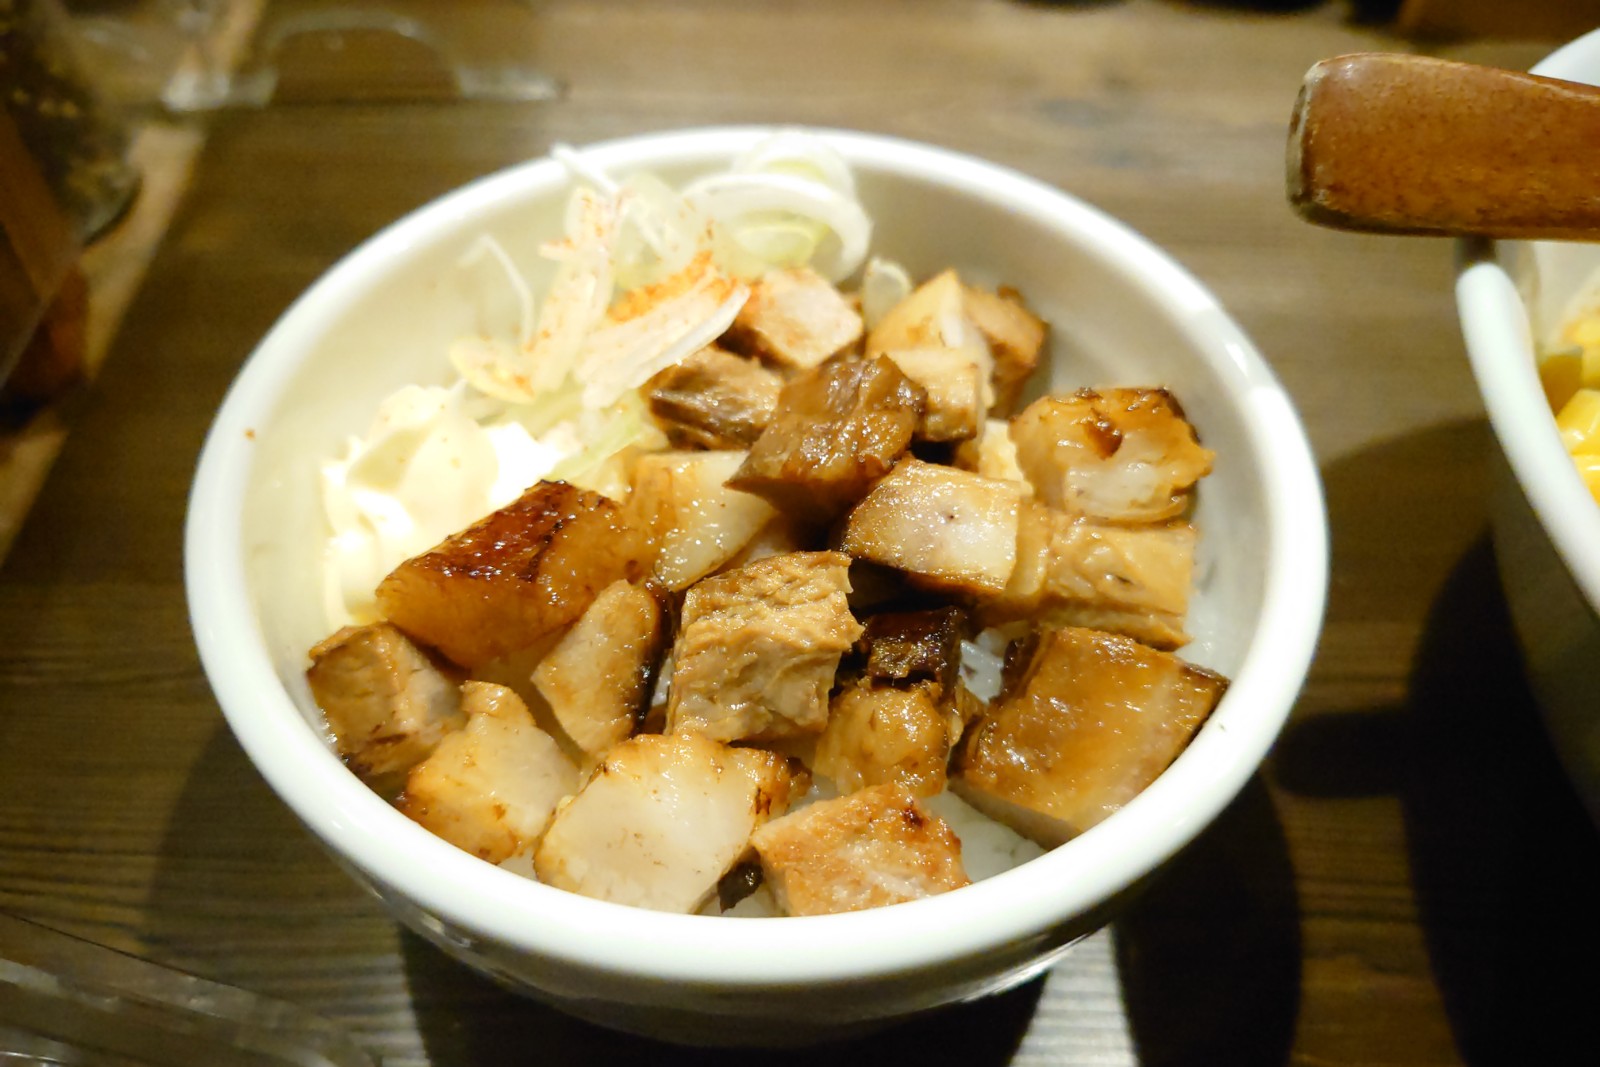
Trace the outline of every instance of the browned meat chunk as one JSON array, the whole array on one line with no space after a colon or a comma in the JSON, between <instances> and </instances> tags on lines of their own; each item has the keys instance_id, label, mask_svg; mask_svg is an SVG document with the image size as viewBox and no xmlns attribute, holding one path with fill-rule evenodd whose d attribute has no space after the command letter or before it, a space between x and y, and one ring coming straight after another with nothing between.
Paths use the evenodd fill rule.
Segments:
<instances>
[{"instance_id":1,"label":"browned meat chunk","mask_svg":"<svg viewBox=\"0 0 1600 1067\"><path fill-rule=\"evenodd\" d=\"M1132 523L1160 521L1181 515L1188 505L1190 487L1211 469L1214 454L1200 445L1176 402L1164 389L1116 389L1099 392L1084 389L1068 397L1045 397L1032 404L1012 421L1011 435L1016 444L1019 465L1044 502L1068 513L1106 521Z\"/></svg>"},{"instance_id":2,"label":"browned meat chunk","mask_svg":"<svg viewBox=\"0 0 1600 1067\"><path fill-rule=\"evenodd\" d=\"M759 749L729 747L693 733L679 736L638 735L613 748L576 796L559 810L535 854L535 873L547 884L595 898L666 912L692 913L716 890L719 880L748 854L752 830L787 810L791 790L786 760Z\"/></svg>"},{"instance_id":3,"label":"browned meat chunk","mask_svg":"<svg viewBox=\"0 0 1600 1067\"><path fill-rule=\"evenodd\" d=\"M654 575L663 586L677 593L736 557L777 516L773 506L762 497L730 487L726 483L747 457L744 451L701 451L646 454L637 460L628 510L642 526L648 526L660 547L654 563Z\"/></svg>"},{"instance_id":4,"label":"browned meat chunk","mask_svg":"<svg viewBox=\"0 0 1600 1067\"><path fill-rule=\"evenodd\" d=\"M1016 290L1004 286L994 293L972 286L964 286L964 310L987 342L993 359L993 389L995 398L992 410L998 413L1010 413L1039 362L1047 331L1046 324L1029 310Z\"/></svg>"},{"instance_id":5,"label":"browned meat chunk","mask_svg":"<svg viewBox=\"0 0 1600 1067\"><path fill-rule=\"evenodd\" d=\"M919 683L931 683L935 688L933 696L937 699L952 691L959 671L961 642L966 622L966 613L957 607L949 606L931 610L881 613L867 617L859 645L864 657L863 675L874 683L904 686Z\"/></svg>"},{"instance_id":6,"label":"browned meat chunk","mask_svg":"<svg viewBox=\"0 0 1600 1067\"><path fill-rule=\"evenodd\" d=\"M757 363L711 345L656 375L646 387L650 410L674 446L684 448L743 449L752 444L769 423L782 387L782 377Z\"/></svg>"},{"instance_id":7,"label":"browned meat chunk","mask_svg":"<svg viewBox=\"0 0 1600 1067\"><path fill-rule=\"evenodd\" d=\"M909 445L924 408L927 394L886 358L836 360L798 376L784 388L772 421L751 449L745 463L727 484L762 496L787 513L821 522L858 500L873 482L889 471Z\"/></svg>"},{"instance_id":8,"label":"browned meat chunk","mask_svg":"<svg viewBox=\"0 0 1600 1067\"><path fill-rule=\"evenodd\" d=\"M1019 525L1016 566L1004 593L984 604L980 615L986 623L1032 617L1051 625L1079 625L1112 630L1162 648L1174 648L1188 641L1182 629L1193 577L1196 536L1193 526L1183 521L1136 526L1118 526L1091 522L1030 501L1023 505Z\"/></svg>"},{"instance_id":9,"label":"browned meat chunk","mask_svg":"<svg viewBox=\"0 0 1600 1067\"><path fill-rule=\"evenodd\" d=\"M1032 484L1028 482L1017 461L1016 447L1010 436L1008 421L992 418L986 420L982 434L978 437L961 443L956 449L953 460L955 466L992 478L1017 482L1024 487L1026 496L1032 497L1034 493Z\"/></svg>"},{"instance_id":10,"label":"browned meat chunk","mask_svg":"<svg viewBox=\"0 0 1600 1067\"><path fill-rule=\"evenodd\" d=\"M849 514L841 547L856 557L902 570L916 583L930 588L995 596L1005 590L1016 562L1019 515L1023 495L1016 483L994 480L954 468L907 458L873 488Z\"/></svg>"},{"instance_id":11,"label":"browned meat chunk","mask_svg":"<svg viewBox=\"0 0 1600 1067\"><path fill-rule=\"evenodd\" d=\"M945 788L945 769L951 746L950 718L938 705L926 684L903 689L889 686L849 685L833 696L828 723L815 749L813 770L832 780L841 793L853 792L866 787L899 782L918 795L931 797Z\"/></svg>"},{"instance_id":12,"label":"browned meat chunk","mask_svg":"<svg viewBox=\"0 0 1600 1067\"><path fill-rule=\"evenodd\" d=\"M370 782L405 772L428 755L447 733L463 724L457 689L404 634L388 623L343 628L311 649L307 679L314 699L323 712L340 756L359 777Z\"/></svg>"},{"instance_id":13,"label":"browned meat chunk","mask_svg":"<svg viewBox=\"0 0 1600 1067\"><path fill-rule=\"evenodd\" d=\"M819 802L767 823L755 832L751 840L760 856L765 879L780 906L790 915L830 914L895 904L944 892L970 884L960 859L960 842L949 826L918 802L916 795L904 786L891 784L872 787L835 799Z\"/></svg>"},{"instance_id":14,"label":"browned meat chunk","mask_svg":"<svg viewBox=\"0 0 1600 1067\"><path fill-rule=\"evenodd\" d=\"M603 496L559 482L541 482L512 503L420 555L402 563L381 582L376 595L383 615L414 639L435 648L456 663L471 669L530 646L576 620L603 588L619 578L639 578L644 550L639 532L622 521L621 507Z\"/></svg>"},{"instance_id":15,"label":"browned meat chunk","mask_svg":"<svg viewBox=\"0 0 1600 1067\"><path fill-rule=\"evenodd\" d=\"M883 352L906 376L926 390L927 403L916 433L918 439L937 442L962 441L976 437L984 421L984 411L981 362L973 349L959 349L940 346L893 350Z\"/></svg>"},{"instance_id":16,"label":"browned meat chunk","mask_svg":"<svg viewBox=\"0 0 1600 1067\"><path fill-rule=\"evenodd\" d=\"M663 641L663 613L657 597L651 590L620 580L607 587L534 670L532 680L562 729L588 758L596 758L632 733L660 658Z\"/></svg>"},{"instance_id":17,"label":"browned meat chunk","mask_svg":"<svg viewBox=\"0 0 1600 1067\"><path fill-rule=\"evenodd\" d=\"M725 339L730 346L789 369L808 370L854 346L863 334L861 315L835 287L808 267L771 271L752 285L750 296Z\"/></svg>"},{"instance_id":18,"label":"browned meat chunk","mask_svg":"<svg viewBox=\"0 0 1600 1067\"><path fill-rule=\"evenodd\" d=\"M1072 628L1045 632L1008 655L1006 687L990 711L967 730L950 788L975 807L1047 847L1054 847L1100 822L1144 789L1178 756L1219 700L1227 684L1224 678L1126 637L1085 629Z\"/></svg>"},{"instance_id":19,"label":"browned meat chunk","mask_svg":"<svg viewBox=\"0 0 1600 1067\"><path fill-rule=\"evenodd\" d=\"M666 727L670 733L696 732L721 741L776 738L821 732L827 719L827 695L841 656L862 632L849 611L846 596L849 590L847 557L833 551L773 556L705 580L688 590L673 654L673 666Z\"/></svg>"},{"instance_id":20,"label":"browned meat chunk","mask_svg":"<svg viewBox=\"0 0 1600 1067\"><path fill-rule=\"evenodd\" d=\"M444 738L433 753L411 771L399 806L405 814L441 838L496 865L531 849L545 830L559 802L577 790L578 772L550 736L538 728L525 704L511 690L487 683L469 682L462 687L461 706L468 718L466 726Z\"/></svg>"}]
</instances>

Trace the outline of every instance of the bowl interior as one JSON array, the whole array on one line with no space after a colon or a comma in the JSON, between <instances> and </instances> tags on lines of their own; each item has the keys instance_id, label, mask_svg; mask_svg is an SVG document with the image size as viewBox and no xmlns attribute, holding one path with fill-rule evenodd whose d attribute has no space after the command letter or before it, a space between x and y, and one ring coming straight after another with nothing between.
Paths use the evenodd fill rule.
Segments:
<instances>
[{"instance_id":1,"label":"bowl interior","mask_svg":"<svg viewBox=\"0 0 1600 1067\"><path fill-rule=\"evenodd\" d=\"M1052 327L1051 389L1083 385L1163 385L1173 391L1218 459L1199 495L1200 561L1186 656L1235 678L1234 687L1189 749L1162 778L1111 819L1048 856L964 891L871 914L762 921L759 932L727 920L664 916L587 901L498 871L435 840L369 793L331 754L303 678L307 648L324 635L318 464L367 427L378 400L404 383L445 383L449 342L487 322L511 321L510 295L490 272L460 262L480 234L492 234L536 283L547 274L536 247L558 231L569 180L560 165L544 160L484 179L409 216L356 251L308 291L264 340L231 392L208 443L192 503L187 554L192 612L207 670L235 732L268 779L318 834L358 867L453 920L536 951L708 980L773 972L775 950L787 978L900 967L1030 934L1102 901L1166 858L1218 812L1248 777L1282 724L1310 659L1325 590L1325 532L1316 472L1294 413L1272 376L1209 295L1153 247L1104 215L1020 175L953 154L883 138L841 133L828 135L855 167L863 201L876 221L873 248L922 278L953 264L973 281L1015 284ZM634 139L589 149L590 162L617 175L645 166L672 181L721 165L765 130L710 130Z\"/></svg>"}]
</instances>

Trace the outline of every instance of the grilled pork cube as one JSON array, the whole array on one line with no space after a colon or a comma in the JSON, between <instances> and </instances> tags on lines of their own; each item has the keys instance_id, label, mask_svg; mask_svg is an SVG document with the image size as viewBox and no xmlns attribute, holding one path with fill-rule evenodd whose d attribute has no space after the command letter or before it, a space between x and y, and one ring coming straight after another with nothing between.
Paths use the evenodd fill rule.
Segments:
<instances>
[{"instance_id":1,"label":"grilled pork cube","mask_svg":"<svg viewBox=\"0 0 1600 1067\"><path fill-rule=\"evenodd\" d=\"M643 524L649 524L660 547L654 565L655 578L670 591L681 591L731 560L767 526L777 513L763 497L731 488L724 484L746 459L745 451L648 453L637 460L629 511Z\"/></svg>"},{"instance_id":2,"label":"grilled pork cube","mask_svg":"<svg viewBox=\"0 0 1600 1067\"><path fill-rule=\"evenodd\" d=\"M660 911L692 913L714 893L720 880L747 854L752 830L788 809L790 785L787 763L779 756L759 749L732 748L693 733L675 736L638 735L614 747L577 794L559 810L535 853L535 871L541 881L582 895Z\"/></svg>"},{"instance_id":3,"label":"grilled pork cube","mask_svg":"<svg viewBox=\"0 0 1600 1067\"><path fill-rule=\"evenodd\" d=\"M927 684L903 688L864 684L847 686L833 696L827 725L817 743L812 765L815 772L832 780L842 794L888 783L900 783L919 796L931 796L945 789L945 769L951 746L950 718L938 705Z\"/></svg>"},{"instance_id":4,"label":"grilled pork cube","mask_svg":"<svg viewBox=\"0 0 1600 1067\"><path fill-rule=\"evenodd\" d=\"M724 340L729 346L791 370L808 370L854 346L862 337L863 325L859 312L834 286L808 267L771 271L751 286L751 294Z\"/></svg>"},{"instance_id":5,"label":"grilled pork cube","mask_svg":"<svg viewBox=\"0 0 1600 1067\"><path fill-rule=\"evenodd\" d=\"M1054 847L1100 822L1144 789L1176 758L1217 703L1228 683L1220 676L1123 636L1070 627L1047 632L1014 648L1008 658L1006 687L989 712L967 729L949 787L970 804L1046 847Z\"/></svg>"},{"instance_id":6,"label":"grilled pork cube","mask_svg":"<svg viewBox=\"0 0 1600 1067\"><path fill-rule=\"evenodd\" d=\"M1080 520L1068 520L1054 512L1044 583L1045 599L1054 602L1076 602L1096 607L1160 613L1181 617L1186 613L1193 574L1196 537L1195 527L1184 521L1136 527L1107 526Z\"/></svg>"},{"instance_id":7,"label":"grilled pork cube","mask_svg":"<svg viewBox=\"0 0 1600 1067\"><path fill-rule=\"evenodd\" d=\"M531 680L566 734L588 758L596 759L632 733L653 681L663 646L663 613L657 596L648 589L620 580L607 587L534 670Z\"/></svg>"},{"instance_id":8,"label":"grilled pork cube","mask_svg":"<svg viewBox=\"0 0 1600 1067\"><path fill-rule=\"evenodd\" d=\"M1046 397L1035 402L1012 420L1011 435L1016 444L1018 463L1043 502L1072 514L1113 522L1136 523L1160 521L1179 516L1188 505L1190 488L1212 468L1213 453L1201 447L1175 400L1163 389L1115 389L1102 392L1084 389L1068 397Z\"/></svg>"},{"instance_id":9,"label":"grilled pork cube","mask_svg":"<svg viewBox=\"0 0 1600 1067\"><path fill-rule=\"evenodd\" d=\"M493 864L530 850L545 830L559 802L577 790L578 772L550 736L537 727L526 705L510 690L494 684L468 681L461 689L461 707L467 718L466 726L444 738L432 754L410 771L400 806L401 811L437 836Z\"/></svg>"},{"instance_id":10,"label":"grilled pork cube","mask_svg":"<svg viewBox=\"0 0 1600 1067\"><path fill-rule=\"evenodd\" d=\"M929 588L991 596L1004 592L1016 562L1021 490L1015 483L985 478L959 469L907 458L878 483L848 515L841 548L854 556L905 571L913 582Z\"/></svg>"},{"instance_id":11,"label":"grilled pork cube","mask_svg":"<svg viewBox=\"0 0 1600 1067\"><path fill-rule=\"evenodd\" d=\"M981 604L979 618L987 624L1030 617L1053 626L1085 626L1123 633L1160 648L1175 648L1187 642L1182 626L1192 585L1196 540L1194 526L1183 521L1124 527L1093 522L1027 500L1019 517L1016 565L1004 593Z\"/></svg>"},{"instance_id":12,"label":"grilled pork cube","mask_svg":"<svg viewBox=\"0 0 1600 1067\"><path fill-rule=\"evenodd\" d=\"M382 615L414 639L433 647L460 666L474 668L534 645L578 619L600 590L619 578L639 578L647 548L639 530L623 521L621 507L605 497L561 482L540 482L510 504L395 568L378 587L377 598Z\"/></svg>"},{"instance_id":13,"label":"grilled pork cube","mask_svg":"<svg viewBox=\"0 0 1600 1067\"><path fill-rule=\"evenodd\" d=\"M753 443L770 421L782 386L782 378L775 372L754 361L733 354L715 346L708 346L654 376L645 387L650 411L676 448L743 449Z\"/></svg>"},{"instance_id":14,"label":"grilled pork cube","mask_svg":"<svg viewBox=\"0 0 1600 1067\"><path fill-rule=\"evenodd\" d=\"M780 906L790 915L829 914L895 904L952 890L970 884L961 862L959 840L949 826L918 802L916 795L903 785L889 784L867 788L839 798L818 802L767 823L755 832L751 841L760 857L765 881Z\"/></svg>"},{"instance_id":15,"label":"grilled pork cube","mask_svg":"<svg viewBox=\"0 0 1600 1067\"><path fill-rule=\"evenodd\" d=\"M972 348L961 349L938 346L886 351L883 355L892 360L906 376L927 390L927 403L916 432L917 439L936 442L963 441L977 436L984 420L981 362Z\"/></svg>"},{"instance_id":16,"label":"grilled pork cube","mask_svg":"<svg viewBox=\"0 0 1600 1067\"><path fill-rule=\"evenodd\" d=\"M949 606L925 611L885 612L870 616L864 622L864 631L858 645L863 654L863 676L875 683L901 686L930 682L934 688L933 696L936 700L953 691L960 667L961 642L966 623L966 613L958 607Z\"/></svg>"},{"instance_id":17,"label":"grilled pork cube","mask_svg":"<svg viewBox=\"0 0 1600 1067\"><path fill-rule=\"evenodd\" d=\"M785 386L771 423L750 450L748 458L728 483L731 487L758 494L792 516L816 522L825 521L859 499L873 482L889 471L909 445L926 404L926 391L908 378L889 359L841 359L803 373Z\"/></svg>"},{"instance_id":18,"label":"grilled pork cube","mask_svg":"<svg viewBox=\"0 0 1600 1067\"><path fill-rule=\"evenodd\" d=\"M987 341L968 311L965 287L954 270L946 270L923 284L889 310L868 334L864 350L869 355L931 347L955 349L968 353L978 366L980 382L980 411L988 411L996 400L992 380L993 358Z\"/></svg>"},{"instance_id":19,"label":"grilled pork cube","mask_svg":"<svg viewBox=\"0 0 1600 1067\"><path fill-rule=\"evenodd\" d=\"M337 751L354 773L369 783L406 771L429 754L447 733L463 724L457 689L404 634L386 622L342 629L310 649L311 664L306 676L313 696L335 738Z\"/></svg>"},{"instance_id":20,"label":"grilled pork cube","mask_svg":"<svg viewBox=\"0 0 1600 1067\"><path fill-rule=\"evenodd\" d=\"M962 442L957 446L953 458L954 465L986 477L1017 482L1025 487L1025 496L1032 497L1035 493L1018 463L1016 446L1010 435L1010 425L1005 419L986 419L982 432L978 437Z\"/></svg>"},{"instance_id":21,"label":"grilled pork cube","mask_svg":"<svg viewBox=\"0 0 1600 1067\"><path fill-rule=\"evenodd\" d=\"M1047 331L1046 324L1026 308L1018 291L1002 286L995 293L972 286L964 286L964 311L987 341L993 362L992 376L994 397L992 412L1003 414L1012 411L1039 362Z\"/></svg>"},{"instance_id":22,"label":"grilled pork cube","mask_svg":"<svg viewBox=\"0 0 1600 1067\"><path fill-rule=\"evenodd\" d=\"M686 595L675 645L666 728L669 733L696 732L720 741L781 738L821 732L828 716L827 697L841 656L863 631L848 609L848 558L837 552L810 552L769 557L699 582Z\"/></svg>"}]
</instances>

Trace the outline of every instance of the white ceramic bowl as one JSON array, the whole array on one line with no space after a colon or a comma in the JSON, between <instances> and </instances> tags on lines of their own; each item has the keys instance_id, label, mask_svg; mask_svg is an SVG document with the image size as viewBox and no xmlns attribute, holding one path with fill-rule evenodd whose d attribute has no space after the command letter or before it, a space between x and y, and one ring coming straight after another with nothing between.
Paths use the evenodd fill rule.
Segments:
<instances>
[{"instance_id":1,"label":"white ceramic bowl","mask_svg":"<svg viewBox=\"0 0 1600 1067\"><path fill-rule=\"evenodd\" d=\"M1596 821L1600 821L1600 511L1562 446L1537 375L1534 344L1557 331L1569 301L1600 274L1600 244L1473 241L1461 245L1456 297L1467 348L1504 461L1497 464L1491 514L1499 571L1531 681L1558 754ZM1600 30L1568 44L1534 67L1535 74L1600 85Z\"/></svg>"},{"instance_id":2,"label":"white ceramic bowl","mask_svg":"<svg viewBox=\"0 0 1600 1067\"><path fill-rule=\"evenodd\" d=\"M946 151L879 136L822 131L855 168L863 200L877 222L874 247L923 276L953 264L978 281L1015 283L1053 324L1054 384L1163 384L1174 390L1219 461L1200 493L1201 560L1189 655L1234 679L1221 705L1173 767L1124 809L1066 846L1009 873L947 895L867 913L761 920L665 915L572 896L480 862L418 828L364 787L327 747L303 678L307 648L325 632L319 587L321 537L316 464L367 423L378 400L405 382L445 380L447 344L475 324L456 261L479 233L494 232L535 276L535 244L558 230L568 174L550 159L514 167L441 198L380 233L332 269L286 313L247 362L218 415L200 460L186 532L187 588L205 669L233 731L268 782L357 878L373 887L398 917L464 961L575 1014L612 1026L681 1041L777 1043L804 1040L1009 987L1040 971L1066 946L1104 921L1103 905L1189 842L1238 792L1277 735L1304 679L1320 624L1326 589L1326 528L1318 474L1290 401L1247 339L1201 286L1155 247L1098 211L1021 174ZM587 148L590 162L616 174L647 167L673 180L724 164L770 130L725 128L662 133Z\"/></svg>"}]
</instances>

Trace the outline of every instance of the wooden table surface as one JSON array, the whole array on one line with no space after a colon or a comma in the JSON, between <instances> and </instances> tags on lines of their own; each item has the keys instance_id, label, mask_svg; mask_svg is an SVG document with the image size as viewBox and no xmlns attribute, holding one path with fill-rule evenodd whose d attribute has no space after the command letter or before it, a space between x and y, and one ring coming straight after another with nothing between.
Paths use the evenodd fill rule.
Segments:
<instances>
[{"instance_id":1,"label":"wooden table surface","mask_svg":"<svg viewBox=\"0 0 1600 1067\"><path fill-rule=\"evenodd\" d=\"M395 1064L741 1063L743 1055L673 1050L587 1027L498 990L399 927L334 866L258 778L227 730L196 662L181 587L180 531L192 468L209 419L245 354L291 299L339 256L388 221L470 178L571 142L692 124L773 121L854 127L928 140L1009 164L1096 203L1165 246L1220 296L1258 343L1298 402L1318 455L1331 515L1333 578L1325 632L1310 680L1274 753L1240 798L1133 908L1037 984L825 1053L848 1064L913 1053L929 1064L1591 1064L1592 961L1600 952L1600 841L1558 776L1520 670L1485 528L1485 469L1494 448L1454 325L1448 244L1334 234L1299 223L1282 199L1285 122L1303 71L1317 59L1346 51L1415 47L1353 17L1366 4L908 0L787 2L550 0L538 5L532 60L566 84L562 98L544 103L293 105L215 115L183 198L56 466L0 572L0 910L324 1013ZM1525 68L1553 41L1441 47L1445 55ZM816 1063L815 1053L767 1056L766 1063Z\"/></svg>"}]
</instances>

